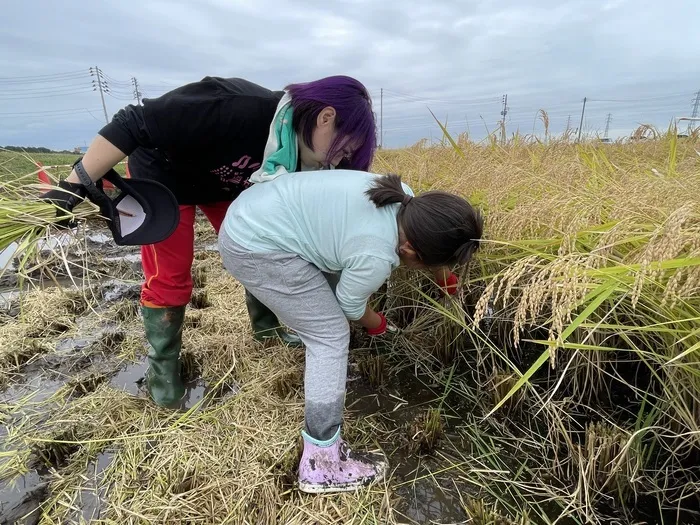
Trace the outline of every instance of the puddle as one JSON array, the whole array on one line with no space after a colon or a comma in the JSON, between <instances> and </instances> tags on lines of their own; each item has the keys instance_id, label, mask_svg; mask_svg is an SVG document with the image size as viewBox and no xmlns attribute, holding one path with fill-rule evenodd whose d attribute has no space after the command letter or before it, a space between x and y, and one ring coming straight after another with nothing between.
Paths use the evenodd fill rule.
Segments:
<instances>
[{"instance_id":1,"label":"puddle","mask_svg":"<svg viewBox=\"0 0 700 525\"><path fill-rule=\"evenodd\" d=\"M115 279L105 282L102 286L102 293L104 301L108 303L124 299L139 300L141 291L141 285Z\"/></svg>"},{"instance_id":2,"label":"puddle","mask_svg":"<svg viewBox=\"0 0 700 525\"><path fill-rule=\"evenodd\" d=\"M93 233L87 235L87 240L95 244L102 245L113 242L113 237L104 233Z\"/></svg>"},{"instance_id":3,"label":"puddle","mask_svg":"<svg viewBox=\"0 0 700 525\"><path fill-rule=\"evenodd\" d=\"M85 349L96 343L99 338L98 334L93 336L81 337L69 337L61 340L56 344L55 349L56 353L60 355L70 354L76 351L80 351Z\"/></svg>"},{"instance_id":4,"label":"puddle","mask_svg":"<svg viewBox=\"0 0 700 525\"><path fill-rule=\"evenodd\" d=\"M444 491L429 479L417 481L409 486L399 488L396 493L407 502L407 507L401 510L406 517L418 523L465 523L468 517L462 508L459 497ZM429 468L416 477L430 475Z\"/></svg>"},{"instance_id":5,"label":"puddle","mask_svg":"<svg viewBox=\"0 0 700 525\"><path fill-rule=\"evenodd\" d=\"M140 263L141 261L141 257L140 253L132 253L134 254L129 254L121 256L106 257L101 260L104 262L109 263L113 263L126 262L131 264Z\"/></svg>"},{"instance_id":6,"label":"puddle","mask_svg":"<svg viewBox=\"0 0 700 525\"><path fill-rule=\"evenodd\" d=\"M148 364L147 360L141 361L143 362L131 363L121 367L118 373L109 381L109 385L114 388L128 393L132 395L137 395L141 389L140 386L143 380L145 373L148 368Z\"/></svg>"},{"instance_id":7,"label":"puddle","mask_svg":"<svg viewBox=\"0 0 700 525\"><path fill-rule=\"evenodd\" d=\"M63 233L56 235L52 236L47 239L43 239L39 241L39 252L53 251L59 248L68 246L78 238L70 233Z\"/></svg>"},{"instance_id":8,"label":"puddle","mask_svg":"<svg viewBox=\"0 0 700 525\"><path fill-rule=\"evenodd\" d=\"M109 381L109 385L113 388L123 391L135 396L146 396L145 375L148 368L148 360L138 362L129 364L121 367L118 373ZM200 407L200 409L208 406L213 401L220 399L229 393L235 394L236 389L228 389L228 392L217 392L212 395L212 389L203 379L193 379L185 382L185 393L182 399L181 407L187 410L203 399L208 396L209 400Z\"/></svg>"},{"instance_id":9,"label":"puddle","mask_svg":"<svg viewBox=\"0 0 700 525\"><path fill-rule=\"evenodd\" d=\"M48 484L36 471L32 470L11 482L0 482L0 525L17 523L32 524L38 523L40 518L38 509L48 495Z\"/></svg>"},{"instance_id":10,"label":"puddle","mask_svg":"<svg viewBox=\"0 0 700 525\"><path fill-rule=\"evenodd\" d=\"M81 510L81 515L84 520L89 521L100 518L102 509L105 502L106 491L106 487L102 485L102 473L110 464L114 456L114 451L107 450L99 454L96 459L88 464L86 475L88 481L82 489L78 498L78 503Z\"/></svg>"},{"instance_id":11,"label":"puddle","mask_svg":"<svg viewBox=\"0 0 700 525\"><path fill-rule=\"evenodd\" d=\"M57 250L59 248L68 246L77 238L70 234L66 233L52 236L47 239L41 239L38 244L38 250L43 253ZM0 273L4 270L11 270L15 269L15 262L14 260L19 247L18 243L14 242L4 249L0 251Z\"/></svg>"},{"instance_id":12,"label":"puddle","mask_svg":"<svg viewBox=\"0 0 700 525\"><path fill-rule=\"evenodd\" d=\"M0 441L8 435L8 426L33 412L46 413L46 408L41 405L63 386L64 382L48 378L42 375L34 375L25 382L13 385L0 394L0 405L3 405L3 418L0 427ZM0 443L0 451L3 447Z\"/></svg>"},{"instance_id":13,"label":"puddle","mask_svg":"<svg viewBox=\"0 0 700 525\"><path fill-rule=\"evenodd\" d=\"M87 236L88 245L76 243L66 248L76 237L70 234L63 234L41 242L40 251L55 250L72 257L81 249L98 262L117 263L112 274L116 278L99 281L99 305L82 313L76 320L75 330L61 338L51 340L52 352L40 356L23 368L19 381L0 392L0 404L3 410L0 416L0 456L9 430L28 417L33 425L43 425L52 415L51 395L75 382L77 394L65 396L65 403L90 392L94 385L104 384L137 397L147 397L143 380L148 367L147 359L125 363L118 361L114 353L106 350L121 342L109 338L112 333L123 336L130 329L128 323L133 320L133 316L113 322L106 319L96 322L95 312L113 308L122 302L139 304L141 284L122 279L124 275L132 275L127 265L140 265L140 253L113 246L109 232L91 231ZM7 523L39 523L39 512L32 514L48 497L49 473L37 465L38 469L32 469L12 482L0 482L0 525ZM69 517L70 522L86 522L103 518L108 486L103 484L104 472L112 461L115 450L105 450L86 466L83 483ZM0 311L16 306L16 299L25 291L18 289L14 267L17 244L0 251L0 276L4 267L8 271L0 291ZM187 382L182 409L186 410L205 399L199 411L237 391L232 386L215 390L202 379L194 379ZM55 285L39 276L35 281L26 284L28 290L36 288L49 288ZM75 288L60 275L59 284L65 288ZM205 251L218 251L218 245L212 244ZM61 457L56 463L59 473L63 466ZM34 463L28 463L30 470Z\"/></svg>"},{"instance_id":14,"label":"puddle","mask_svg":"<svg viewBox=\"0 0 700 525\"><path fill-rule=\"evenodd\" d=\"M202 380L196 380L185 383L186 390L182 400L182 404L185 409L189 409L204 398L211 392L211 388ZM217 397L212 395L207 402L202 404L200 409L205 408Z\"/></svg>"},{"instance_id":15,"label":"puddle","mask_svg":"<svg viewBox=\"0 0 700 525\"><path fill-rule=\"evenodd\" d=\"M13 385L0 394L0 402L6 404L13 404L32 396L27 401L31 403L39 403L47 399L61 387L64 382L49 379L40 375L37 375L30 378L27 382Z\"/></svg>"},{"instance_id":16,"label":"puddle","mask_svg":"<svg viewBox=\"0 0 700 525\"><path fill-rule=\"evenodd\" d=\"M14 269L15 265L13 259L18 246L17 242L14 242L0 252L0 273L4 270L10 270Z\"/></svg>"},{"instance_id":17,"label":"puddle","mask_svg":"<svg viewBox=\"0 0 700 525\"><path fill-rule=\"evenodd\" d=\"M14 305L14 301L20 297L21 292L18 290L9 290L0 292L0 309L11 310Z\"/></svg>"},{"instance_id":18,"label":"puddle","mask_svg":"<svg viewBox=\"0 0 700 525\"><path fill-rule=\"evenodd\" d=\"M399 485L395 493L402 498L403 504L396 509L407 518L417 523L463 523L467 518L453 484L447 483L445 489L439 485L440 480L450 480L450 474L431 475L447 466L435 460L433 456L424 456L411 452L408 447L409 425L429 407L437 406L442 392L431 389L427 379L423 378L424 382L408 373L400 373L398 377L392 376L389 386L377 389L372 388L366 380L360 376L354 375L350 377L346 405L347 411L355 413L357 417L375 416L382 419L389 427L398 429L399 434L405 428L404 442L394 436L391 441L381 443L385 451L390 454L391 468L394 474L394 479Z\"/></svg>"}]
</instances>

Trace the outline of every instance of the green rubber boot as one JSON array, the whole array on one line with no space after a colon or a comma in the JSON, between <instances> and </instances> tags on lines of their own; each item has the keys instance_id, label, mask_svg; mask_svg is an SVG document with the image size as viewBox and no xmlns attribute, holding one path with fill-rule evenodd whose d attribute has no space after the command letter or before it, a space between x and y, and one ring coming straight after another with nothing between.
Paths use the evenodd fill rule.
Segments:
<instances>
[{"instance_id":1,"label":"green rubber boot","mask_svg":"<svg viewBox=\"0 0 700 525\"><path fill-rule=\"evenodd\" d=\"M254 338L259 341L263 341L267 339L278 338L284 343L292 347L299 347L304 346L300 338L295 334L290 333L281 326L275 314L248 291L247 289L245 294L247 307L253 331Z\"/></svg>"},{"instance_id":2,"label":"green rubber boot","mask_svg":"<svg viewBox=\"0 0 700 525\"><path fill-rule=\"evenodd\" d=\"M146 381L149 393L155 403L166 408L176 408L185 393L185 389L181 375L181 365L180 354L182 343L182 332L186 306L177 307L155 308L143 306L142 311L146 337L151 346L148 353L149 368L146 374Z\"/></svg>"}]
</instances>

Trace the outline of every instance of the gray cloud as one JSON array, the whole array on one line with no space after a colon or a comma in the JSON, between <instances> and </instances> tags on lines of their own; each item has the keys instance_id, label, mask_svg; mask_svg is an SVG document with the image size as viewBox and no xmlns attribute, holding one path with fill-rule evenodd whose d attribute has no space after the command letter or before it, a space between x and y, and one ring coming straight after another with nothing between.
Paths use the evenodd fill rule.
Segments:
<instances>
[{"instance_id":1,"label":"gray cloud","mask_svg":"<svg viewBox=\"0 0 700 525\"><path fill-rule=\"evenodd\" d=\"M42 0L29 3L13 2L3 8L3 31L0 35L0 144L43 145L64 149L90 141L104 120L98 93L92 91L87 69L97 64L111 79L112 94L106 99L110 115L129 102L131 76L137 77L146 96L157 96L172 87L209 75L242 76L271 88L338 73L353 75L369 86L379 111L379 90L384 87L384 136L387 146L400 146L439 132L427 108L432 109L456 133L468 129L477 138L497 125L503 93L509 96L508 128L528 133L539 129L535 119L538 108L549 109L553 131L563 131L570 114L573 126L578 125L582 97L589 97L585 130L603 130L607 113L613 113L612 133L624 135L643 121L666 127L672 117L690 113L692 93L700 89L700 66L698 62L700 5L693 0L665 4L643 0L500 0L377 1L263 0L120 1L106 4L82 0L58 4ZM29 84L22 77L79 72Z\"/></svg>"}]
</instances>

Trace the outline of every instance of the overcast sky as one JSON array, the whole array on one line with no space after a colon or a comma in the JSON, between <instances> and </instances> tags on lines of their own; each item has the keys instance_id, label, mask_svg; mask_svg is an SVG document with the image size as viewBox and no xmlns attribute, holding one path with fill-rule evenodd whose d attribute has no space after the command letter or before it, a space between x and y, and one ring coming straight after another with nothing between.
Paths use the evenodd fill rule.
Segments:
<instances>
[{"instance_id":1,"label":"overcast sky","mask_svg":"<svg viewBox=\"0 0 700 525\"><path fill-rule=\"evenodd\" d=\"M109 117L131 100L131 77L137 78L146 97L155 97L176 86L210 75L243 77L273 89L334 74L348 74L361 80L371 91L378 115L380 108L380 88L384 88L384 144L389 147L405 145L440 133L428 111L430 107L456 133L468 130L477 140L498 126L503 94L508 94L508 131L541 132L541 122L534 122L538 108L548 109L553 133L563 131L571 114L571 127L578 127L583 97L588 97L584 131L603 133L607 114L611 113L610 137L628 133L641 122L666 127L673 117L690 115L694 93L700 89L700 0L659 1L635 0L364 0L327 1L315 0L124 0L105 2L90 0L4 2L0 27L0 145L48 146L59 150L89 143L105 121L99 94L92 91L89 67L97 65L105 72L111 93L105 98Z\"/></svg>"}]
</instances>

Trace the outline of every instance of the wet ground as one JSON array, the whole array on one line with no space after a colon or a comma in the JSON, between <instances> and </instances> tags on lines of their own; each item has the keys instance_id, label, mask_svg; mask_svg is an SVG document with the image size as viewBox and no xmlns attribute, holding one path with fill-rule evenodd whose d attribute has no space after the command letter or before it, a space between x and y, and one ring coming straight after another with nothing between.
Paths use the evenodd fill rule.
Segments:
<instances>
[{"instance_id":1,"label":"wet ground","mask_svg":"<svg viewBox=\"0 0 700 525\"><path fill-rule=\"evenodd\" d=\"M61 272L61 265L56 263L50 275L35 273L25 288L49 289L57 284L69 289L77 283L89 286L98 301L76 318L77 330L57 339L51 352L35 356L22 367L21 372L0 394L0 443L6 438L9 425L31 414L33 423L41 422L41 411L50 412L53 396L69 387L69 396L81 396L104 384L135 396L145 397L142 381L146 370L145 345L130 359L119 358L110 350L120 344L126 333L141 330L137 315L140 275L140 255L136 248L116 247L105 232L97 230L88 233L86 242L69 245L66 241L52 241L44 245L44 253L61 246L74 267L70 277ZM391 458L397 494L400 498L398 509L407 519L416 523L458 523L467 520L458 494L468 488L453 483L449 472L443 473L445 465L436 460L435 451L427 453L414 449L411 444L414 423L429 406L435 405L441 394L436 385L430 386L428 380L406 373L386 379L381 387L372 386L352 358L346 407L359 417L373 417L396 431L382 445ZM28 471L11 482L0 480L0 523L38 523L38 508L48 497L49 483L57 473L35 460ZM88 463L84 473L85 482L71 515L74 521L99 519L108 492L101 480L102 473L110 464L114 451L108 448ZM17 278L13 271L13 257L4 252L0 264L6 270L0 281L0 308L10 319L18 314L18 297ZM194 373L189 376L184 404L191 408L203 399L213 402L221 395L235 395L235 391L211 393L210 388ZM126 310L122 320L106 319L95 325L94 316L118 305ZM216 245L210 237L199 245L199 251L216 251ZM87 267L102 273L98 275L74 269L84 267L87 259Z\"/></svg>"},{"instance_id":2,"label":"wet ground","mask_svg":"<svg viewBox=\"0 0 700 525\"><path fill-rule=\"evenodd\" d=\"M466 523L467 517L459 499L459 491L466 495L471 489L462 483L456 483L448 470L452 463L438 460L436 454L442 451L439 444L434 450L423 452L412 447L412 442L415 438L415 423L427 409L438 405L441 393L437 385L430 385L428 377L418 377L404 372L389 379L389 385L382 387L378 390L370 385L366 378L356 375L350 377L346 405L347 409L357 413L359 417L375 416L379 418L388 426L398 429L391 439L382 443L383 450L389 454L393 474L397 487L395 492L403 502L396 508L404 517L416 523L439 523L443 524ZM447 429L444 438L451 437Z\"/></svg>"}]
</instances>

